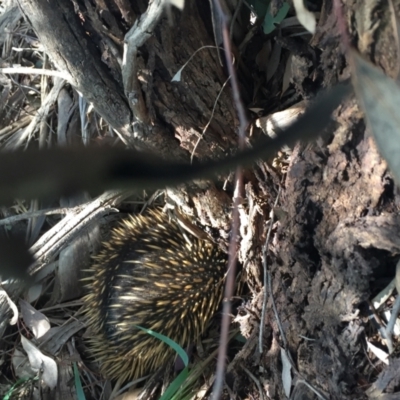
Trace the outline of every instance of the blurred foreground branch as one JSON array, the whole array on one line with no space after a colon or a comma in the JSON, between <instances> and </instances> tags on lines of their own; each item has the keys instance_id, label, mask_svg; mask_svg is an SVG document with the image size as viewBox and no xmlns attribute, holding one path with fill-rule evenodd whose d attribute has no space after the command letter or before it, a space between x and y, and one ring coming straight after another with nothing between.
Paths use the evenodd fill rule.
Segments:
<instances>
[{"instance_id":1,"label":"blurred foreground branch","mask_svg":"<svg viewBox=\"0 0 400 400\"><path fill-rule=\"evenodd\" d=\"M331 114L350 91L350 85L342 84L321 94L301 118L274 139L266 137L259 140L253 148L240 152L236 155L219 161L191 164L168 161L151 154L114 148L60 148L45 150L33 150L2 153L0 157L0 204L8 205L16 198L27 198L49 199L86 190L94 196L111 189L122 189L137 190L163 188L196 179L213 179L216 173L227 172L239 165L246 166L261 158L267 159L273 157L283 145L294 145L298 140L309 141L319 137L330 120Z\"/></svg>"}]
</instances>

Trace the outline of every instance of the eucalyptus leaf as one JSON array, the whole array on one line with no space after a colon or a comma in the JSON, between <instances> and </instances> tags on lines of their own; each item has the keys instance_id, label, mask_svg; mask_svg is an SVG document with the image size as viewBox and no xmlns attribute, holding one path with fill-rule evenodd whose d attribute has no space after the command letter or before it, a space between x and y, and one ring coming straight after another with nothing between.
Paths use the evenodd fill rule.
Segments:
<instances>
[{"instance_id":1,"label":"eucalyptus leaf","mask_svg":"<svg viewBox=\"0 0 400 400\"><path fill-rule=\"evenodd\" d=\"M368 125L382 155L386 160L398 183L400 183L400 115L399 111L400 97L400 88L396 81L385 75L383 71L365 60L355 52L352 52L353 68L353 83L357 98L364 112Z\"/></svg>"},{"instance_id":2,"label":"eucalyptus leaf","mask_svg":"<svg viewBox=\"0 0 400 400\"><path fill-rule=\"evenodd\" d=\"M78 400L85 400L86 398L83 389L82 384L79 373L78 369L77 364L76 362L73 363L74 379L75 387Z\"/></svg>"},{"instance_id":3,"label":"eucalyptus leaf","mask_svg":"<svg viewBox=\"0 0 400 400\"><path fill-rule=\"evenodd\" d=\"M269 10L268 11L265 16L263 23L263 30L265 34L268 34L272 32L276 29L276 24L280 24L286 17L290 7L288 3L284 2L278 12L275 16L272 16Z\"/></svg>"}]
</instances>

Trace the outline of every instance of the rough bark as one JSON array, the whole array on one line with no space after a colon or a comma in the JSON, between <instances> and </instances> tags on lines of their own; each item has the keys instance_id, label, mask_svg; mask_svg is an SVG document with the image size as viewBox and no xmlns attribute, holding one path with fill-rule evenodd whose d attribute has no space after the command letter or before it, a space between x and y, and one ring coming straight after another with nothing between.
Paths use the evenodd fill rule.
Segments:
<instances>
[{"instance_id":1,"label":"rough bark","mask_svg":"<svg viewBox=\"0 0 400 400\"><path fill-rule=\"evenodd\" d=\"M290 352L300 373L329 399L367 399L363 383L370 382L371 367L366 348L366 331L369 327L365 320L368 301L393 277L400 252L400 236L398 212L399 200L398 190L384 160L380 157L373 140L368 134L361 111L353 98L338 109L335 126L330 127L331 136L328 142L306 147L299 144L293 151L285 182L276 233L270 245L271 255L272 292L283 327ZM393 43L389 9L377 2L369 9L363 2L347 1L345 11L346 21L358 20L358 24L351 25L353 39L360 51L393 76L397 51ZM341 74L343 79L349 75L331 2L325 1L319 27L312 44L320 56L315 73L325 85L335 84ZM273 329L264 334L264 352L259 363L266 368L265 378L272 398L284 398L280 365L282 356L275 341L284 346L269 297L264 323ZM297 68L293 78L298 90L307 96L306 80L310 72L310 65L300 56L296 66L307 64L307 68ZM300 383L292 394L293 399L316 398L312 392L303 394ZM248 313L261 309L261 297L255 297ZM258 347L258 336L255 340L254 348ZM246 359L248 366L254 360ZM394 6L399 11L399 2ZM392 386L391 393L396 391Z\"/></svg>"},{"instance_id":2,"label":"rough bark","mask_svg":"<svg viewBox=\"0 0 400 400\"><path fill-rule=\"evenodd\" d=\"M111 75L105 64L101 62L101 55L93 42L89 40L77 14L74 12L73 3L64 0L54 2L22 0L18 3L26 18L30 22L38 37L58 69L68 73L71 78L71 82L82 94L87 100L95 105L97 111L113 126L129 137L129 126L131 118L129 107L123 93L121 82Z\"/></svg>"},{"instance_id":3,"label":"rough bark","mask_svg":"<svg viewBox=\"0 0 400 400\"><path fill-rule=\"evenodd\" d=\"M174 10L160 22L153 37L141 49L139 76L152 126L151 138L138 134L133 137L132 126L134 119L123 92L121 73L122 46L125 34L130 27L121 17L117 6L109 7L100 1L95 8L90 2L75 3L63 0L50 3L40 0L20 0L20 5L49 55L59 70L68 72L74 86L114 128L118 130L134 145L149 148L166 157L189 159L189 154L181 150L186 148L191 154L196 147L195 156L201 159L223 157L231 147L236 145L235 130L235 117L230 95L229 84L223 91L212 114L219 93L227 78L219 63L218 50L209 47L199 50L202 46L214 46L210 23L209 5L202 2L188 2L182 13ZM134 21L136 15L146 9L146 1L122 8L124 18ZM184 69L181 82L171 82L173 75L194 55L192 59ZM211 118L211 123L203 136L203 130ZM208 22L208 30L199 14Z\"/></svg>"}]
</instances>

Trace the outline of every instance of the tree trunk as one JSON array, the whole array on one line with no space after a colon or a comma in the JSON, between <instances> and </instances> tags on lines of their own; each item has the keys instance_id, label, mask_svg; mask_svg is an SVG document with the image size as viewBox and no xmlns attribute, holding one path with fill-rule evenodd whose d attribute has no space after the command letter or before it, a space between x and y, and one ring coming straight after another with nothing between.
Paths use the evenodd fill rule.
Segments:
<instances>
[{"instance_id":1,"label":"tree trunk","mask_svg":"<svg viewBox=\"0 0 400 400\"><path fill-rule=\"evenodd\" d=\"M241 215L241 240L239 259L245 266L252 297L240 311L248 316L241 321L242 332L248 339L246 346L248 357L242 360L238 354L233 368L237 377L234 387L238 392L258 393L258 389L241 371L244 366L257 375L272 399L285 399L282 380L281 347L289 352L300 375L291 398L312 398L311 390L306 396L299 378L304 378L329 399L366 399L364 386L371 381L372 368L366 356L365 330L367 301L394 275L396 262L400 253L399 196L391 175L366 130L362 115L355 99L348 99L336 112L335 123L328 126L328 140L309 146L300 143L293 149L286 173L264 161L245 173L245 201ZM153 35L140 49L138 75L152 129L150 134L134 135L132 129L134 119L123 89L120 65L124 35L147 7L146 1L111 1L19 0L21 7L56 66L71 75L73 85L130 144L155 151L166 158L190 159L192 155L199 160L219 159L237 150L237 119L229 84L223 87L228 75L220 63L218 49L203 46L215 46L209 2L204 0L187 0L182 13L174 9L160 21ZM340 34L330 0L324 0L317 31L307 49L292 53L292 82L298 96L309 98L321 87L328 87L348 77L350 73L342 47ZM363 21L351 27L351 38L360 50L389 73L395 70L397 60L392 38L389 7L378 4L362 13L364 2L360 0L345 1L345 21ZM231 197L222 189L223 179L219 183L197 182L170 195L189 213L195 214L202 224L218 229L227 245ZM268 254L272 283L272 298L267 290L268 299L264 321L263 353L259 353L258 336L264 288L261 250L266 240L265 227L280 184L283 188ZM250 89L247 72L253 65L239 68L244 99L248 100ZM286 341L283 337L276 319L272 299L275 303ZM179 82L171 80L187 61ZM371 22L376 11L381 19L377 27ZM294 42L282 40L282 48L291 49ZM395 1L395 7L399 16L399 1ZM275 102L279 94L272 93Z\"/></svg>"}]
</instances>

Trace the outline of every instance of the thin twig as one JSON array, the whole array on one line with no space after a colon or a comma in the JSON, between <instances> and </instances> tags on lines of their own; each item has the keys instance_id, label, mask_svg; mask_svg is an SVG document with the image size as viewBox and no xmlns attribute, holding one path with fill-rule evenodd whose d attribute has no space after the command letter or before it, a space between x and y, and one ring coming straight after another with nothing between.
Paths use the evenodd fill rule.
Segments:
<instances>
[{"instance_id":1,"label":"thin twig","mask_svg":"<svg viewBox=\"0 0 400 400\"><path fill-rule=\"evenodd\" d=\"M231 77L232 76L229 76L224 83L221 88L218 94L214 103L212 112L210 117L195 145L192 152L191 157L191 163L193 162L193 158L195 153L198 146L209 126L214 116L215 110L219 99L224 89Z\"/></svg>"},{"instance_id":2,"label":"thin twig","mask_svg":"<svg viewBox=\"0 0 400 400\"><path fill-rule=\"evenodd\" d=\"M42 69L25 67L9 67L5 68L0 68L0 73L9 74L15 74L38 75L43 75L62 78L63 79L71 83L72 81L71 77L68 73L59 71Z\"/></svg>"},{"instance_id":3,"label":"thin twig","mask_svg":"<svg viewBox=\"0 0 400 400\"><path fill-rule=\"evenodd\" d=\"M223 315L219 351L217 364L216 377L213 389L213 400L218 400L222 393L228 342L228 338L231 310L231 302L230 300L233 295L234 289L234 283L236 274L237 252L236 246L240 226L239 211L238 209L241 204L243 189L243 180L242 169L237 167L235 177L235 189L233 205L232 226L231 238L229 246L228 275L225 287L225 297L223 307ZM241 100L237 75L232 60L232 52L227 21L227 17L222 8L220 0L214 0L215 7L220 17L221 25L223 36L223 41L228 72L231 77L231 81L234 103L238 114L239 122L239 149L243 150L245 147L245 141L246 137L245 132L248 124L243 104Z\"/></svg>"},{"instance_id":4,"label":"thin twig","mask_svg":"<svg viewBox=\"0 0 400 400\"><path fill-rule=\"evenodd\" d=\"M124 45L122 65L122 76L124 91L136 120L142 123L149 123L149 118L148 111L145 104L138 78L138 67L137 58L138 50L151 36L159 21L162 16L165 2L161 0L151 0L147 9L126 34L124 40Z\"/></svg>"},{"instance_id":5,"label":"thin twig","mask_svg":"<svg viewBox=\"0 0 400 400\"><path fill-rule=\"evenodd\" d=\"M239 215L239 207L242 203L242 199L241 194L243 190L242 185L242 177L241 168L236 168L236 182L237 182L234 195L234 201L232 215L232 234L229 245L228 268L227 278L226 278L224 295L220 339L215 382L213 389L213 400L218 400L222 392L223 386L228 340L229 329L231 317L231 298L233 297L235 284L237 257L237 240L240 222Z\"/></svg>"},{"instance_id":6,"label":"thin twig","mask_svg":"<svg viewBox=\"0 0 400 400\"><path fill-rule=\"evenodd\" d=\"M350 44L351 42L346 22L346 19L343 12L343 5L340 0L333 0L333 8L337 21L337 23L341 37L341 46L342 44L347 52L350 48Z\"/></svg>"},{"instance_id":7,"label":"thin twig","mask_svg":"<svg viewBox=\"0 0 400 400\"><path fill-rule=\"evenodd\" d=\"M269 228L263 248L263 275L264 293L260 325L259 336L259 350L260 356L263 352L263 335L265 323L265 319L266 309L268 294L268 288L267 290L268 285L267 278L268 274L267 255L268 247L269 243L275 216L274 214L274 210L277 206L281 192L281 187L279 187L278 193L272 209L271 211Z\"/></svg>"},{"instance_id":8,"label":"thin twig","mask_svg":"<svg viewBox=\"0 0 400 400\"><path fill-rule=\"evenodd\" d=\"M0 220L0 226L9 225L7 224L12 224L19 221L38 217L48 215L55 215L66 214L72 212L77 212L82 206L77 206L79 207L67 208L45 209L36 211L28 212L21 214L11 216Z\"/></svg>"},{"instance_id":9,"label":"thin twig","mask_svg":"<svg viewBox=\"0 0 400 400\"><path fill-rule=\"evenodd\" d=\"M234 13L232 17L230 28L230 38L232 41L233 35L234 25L237 17L242 6L243 2L243 0L239 0L238 4L237 5Z\"/></svg>"},{"instance_id":10,"label":"thin twig","mask_svg":"<svg viewBox=\"0 0 400 400\"><path fill-rule=\"evenodd\" d=\"M296 381L299 383L303 383L305 385L312 391L322 400L329 400L324 396L310 384L310 383L303 379Z\"/></svg>"},{"instance_id":11,"label":"thin twig","mask_svg":"<svg viewBox=\"0 0 400 400\"><path fill-rule=\"evenodd\" d=\"M261 383L260 382L247 368L243 367L242 367L243 369L252 380L253 380L257 387L260 395L261 400L264 400L264 393L262 389Z\"/></svg>"}]
</instances>

